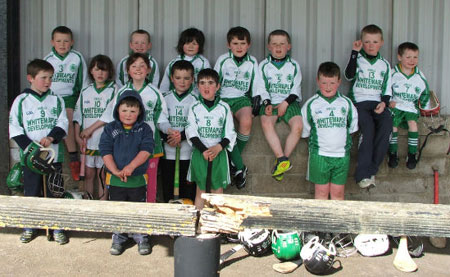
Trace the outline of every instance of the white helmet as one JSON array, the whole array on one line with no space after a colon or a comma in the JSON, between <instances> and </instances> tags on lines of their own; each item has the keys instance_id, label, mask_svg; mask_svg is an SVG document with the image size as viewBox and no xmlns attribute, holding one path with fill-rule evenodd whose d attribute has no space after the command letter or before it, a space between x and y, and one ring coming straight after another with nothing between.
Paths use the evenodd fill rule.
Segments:
<instances>
[{"instance_id":1,"label":"white helmet","mask_svg":"<svg viewBox=\"0 0 450 277\"><path fill-rule=\"evenodd\" d=\"M358 251L364 256L377 256L382 255L388 251L389 247L389 240L387 235L377 234L360 234L355 237L354 244Z\"/></svg>"}]
</instances>

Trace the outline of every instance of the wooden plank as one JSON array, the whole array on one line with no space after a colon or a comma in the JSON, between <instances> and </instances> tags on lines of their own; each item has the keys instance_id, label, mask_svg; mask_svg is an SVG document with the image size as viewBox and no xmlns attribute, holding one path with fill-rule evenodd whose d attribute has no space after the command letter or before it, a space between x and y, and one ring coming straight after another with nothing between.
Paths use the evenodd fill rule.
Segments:
<instances>
[{"instance_id":1,"label":"wooden plank","mask_svg":"<svg viewBox=\"0 0 450 277\"><path fill-rule=\"evenodd\" d=\"M221 230L224 222L232 221L236 225L235 230L240 230L244 228L263 228L284 230L317 231L338 233L375 234L422 236L450 237L450 205L440 205L413 203L401 203L358 201L342 201L324 200L281 198L258 197L243 195L209 194L202 195L208 204L214 207L215 212L221 214L216 223L211 219L203 218L205 212L201 211L200 230L202 230L202 222L208 225L204 232L210 232L215 229ZM261 207L262 214L252 211L247 214L241 214L241 218L237 219L235 214L230 213L224 214L219 211L219 206L225 206L236 211L242 211L244 206ZM214 214L207 210L210 218Z\"/></svg>"},{"instance_id":2,"label":"wooden plank","mask_svg":"<svg viewBox=\"0 0 450 277\"><path fill-rule=\"evenodd\" d=\"M7 196L0 196L0 227L39 228L60 229L81 231L102 232L144 233L152 235L175 235L194 236L196 232L197 211L194 206L190 205L125 202L64 199L27 197Z\"/></svg>"}]
</instances>

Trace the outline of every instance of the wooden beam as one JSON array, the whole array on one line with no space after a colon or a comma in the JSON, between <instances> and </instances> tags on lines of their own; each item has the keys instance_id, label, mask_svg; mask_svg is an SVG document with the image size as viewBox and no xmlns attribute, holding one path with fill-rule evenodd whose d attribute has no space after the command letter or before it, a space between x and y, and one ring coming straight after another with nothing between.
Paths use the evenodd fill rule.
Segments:
<instances>
[{"instance_id":1,"label":"wooden beam","mask_svg":"<svg viewBox=\"0 0 450 277\"><path fill-rule=\"evenodd\" d=\"M80 231L103 232L144 233L154 235L176 235L194 236L196 232L197 210L191 205L144 203L66 199L6 196L0 196L0 227L39 228L59 229Z\"/></svg>"},{"instance_id":2,"label":"wooden beam","mask_svg":"<svg viewBox=\"0 0 450 277\"><path fill-rule=\"evenodd\" d=\"M258 197L244 195L210 194L201 195L212 208L201 212L200 227L201 232L212 232L216 229L222 232L228 232L224 226L223 222L234 226L234 232L247 228L263 228L284 230L317 231L338 233L371 234L377 234L445 237L450 237L450 206L446 205L411 203L401 203L358 201L344 201L280 198ZM250 207L249 212L245 212L245 207ZM252 211L259 208L260 212ZM221 212L225 209L229 213Z\"/></svg>"}]
</instances>

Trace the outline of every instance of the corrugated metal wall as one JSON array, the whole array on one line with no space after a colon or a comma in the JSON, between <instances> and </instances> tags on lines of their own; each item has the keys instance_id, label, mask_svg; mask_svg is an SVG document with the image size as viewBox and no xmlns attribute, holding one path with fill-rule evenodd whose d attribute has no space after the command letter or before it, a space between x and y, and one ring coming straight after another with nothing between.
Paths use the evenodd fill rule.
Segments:
<instances>
[{"instance_id":1,"label":"corrugated metal wall","mask_svg":"<svg viewBox=\"0 0 450 277\"><path fill-rule=\"evenodd\" d=\"M252 46L249 52L260 60L267 54L266 45L266 36L274 29L283 28L292 35L292 56L300 62L304 79L302 87L304 99L313 94L316 88L315 77L318 65L323 61L332 60L344 68L349 57L352 41L358 38L360 28L373 22L383 28L385 44L381 52L392 64L396 64L396 48L400 42L409 40L417 43L421 49L420 66L428 78L431 88L437 91L443 106L450 107L450 94L444 92L450 85L450 78L444 78L443 74L450 71L450 18L444 15L450 14L450 1L446 0L425 1L421 0L267 0L134 0L130 1L110 0L21 0L21 46L22 87L26 87L25 66L29 60L46 55L50 49L50 31L58 25L68 25L74 32L75 48L83 53L86 59L100 53L110 56L116 64L128 51L128 37L130 32L138 28L146 29L151 33L153 46L151 53L156 57L162 70L176 54L175 48L179 33L185 28L196 27L204 31L206 37L205 54L213 66L217 57L226 51L226 32L230 27L240 25L249 29L252 35ZM347 92L348 83L344 82L341 91ZM448 107L444 112L449 115L450 111Z\"/></svg>"}]
</instances>

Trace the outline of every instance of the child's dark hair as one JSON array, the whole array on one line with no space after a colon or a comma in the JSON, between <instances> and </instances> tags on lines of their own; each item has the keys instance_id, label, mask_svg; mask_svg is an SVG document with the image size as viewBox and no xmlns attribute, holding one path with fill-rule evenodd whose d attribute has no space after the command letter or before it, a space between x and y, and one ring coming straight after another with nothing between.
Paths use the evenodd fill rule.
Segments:
<instances>
[{"instance_id":1,"label":"child's dark hair","mask_svg":"<svg viewBox=\"0 0 450 277\"><path fill-rule=\"evenodd\" d=\"M246 28L239 26L238 26L230 29L227 34L227 42L230 43L233 38L236 38L240 40L246 40L249 45L251 42L251 38L250 33Z\"/></svg>"},{"instance_id":2,"label":"child's dark hair","mask_svg":"<svg viewBox=\"0 0 450 277\"><path fill-rule=\"evenodd\" d=\"M194 76L194 68L190 61L182 60L178 60L180 61L176 61L172 66L170 70L170 76L174 76L173 75L176 70L184 70L189 71L192 77Z\"/></svg>"},{"instance_id":3,"label":"child's dark hair","mask_svg":"<svg viewBox=\"0 0 450 277\"><path fill-rule=\"evenodd\" d=\"M130 96L124 98L120 101L118 106L124 104L129 107L136 107L140 108L141 106L139 100L137 98ZM141 112L143 111L139 111L139 115Z\"/></svg>"},{"instance_id":4,"label":"child's dark hair","mask_svg":"<svg viewBox=\"0 0 450 277\"><path fill-rule=\"evenodd\" d=\"M374 24L373 24L363 27L363 29L361 31L361 39L366 34L380 34L381 36L382 41L383 39L383 33L381 28Z\"/></svg>"},{"instance_id":5,"label":"child's dark hair","mask_svg":"<svg viewBox=\"0 0 450 277\"><path fill-rule=\"evenodd\" d=\"M340 75L341 75L339 66L336 63L332 62L325 62L319 65L317 76L318 79L321 75L325 77L338 77L339 81L340 79Z\"/></svg>"},{"instance_id":6,"label":"child's dark hair","mask_svg":"<svg viewBox=\"0 0 450 277\"><path fill-rule=\"evenodd\" d=\"M108 77L106 81L110 81L114 79L114 66L111 60L108 56L99 54L99 55L94 56L91 60L88 69L88 74L91 80L95 81L93 76L91 72L96 65L98 69L109 72L108 73Z\"/></svg>"},{"instance_id":7,"label":"child's dark hair","mask_svg":"<svg viewBox=\"0 0 450 277\"><path fill-rule=\"evenodd\" d=\"M398 55L402 56L403 54L406 50L419 51L419 47L415 44L411 42L404 42L398 46Z\"/></svg>"},{"instance_id":8,"label":"child's dark hair","mask_svg":"<svg viewBox=\"0 0 450 277\"><path fill-rule=\"evenodd\" d=\"M52 72L53 74L54 70L54 69L52 65L48 62L44 60L40 59L35 59L33 60L27 64L27 75L29 75L34 78L40 71Z\"/></svg>"},{"instance_id":9,"label":"child's dark hair","mask_svg":"<svg viewBox=\"0 0 450 277\"><path fill-rule=\"evenodd\" d=\"M200 82L201 79L206 79L210 78L214 80L216 84L219 84L219 75L215 70L210 68L205 68L207 69L203 69L198 73L197 78L197 82Z\"/></svg>"},{"instance_id":10,"label":"child's dark hair","mask_svg":"<svg viewBox=\"0 0 450 277\"><path fill-rule=\"evenodd\" d=\"M149 69L151 69L150 63L149 59L147 55L143 53L132 53L128 58L126 64L126 69L128 73L130 67L134 62L140 58L142 58L146 64Z\"/></svg>"},{"instance_id":11,"label":"child's dark hair","mask_svg":"<svg viewBox=\"0 0 450 277\"><path fill-rule=\"evenodd\" d=\"M147 36L149 44L151 41L151 37L149 33L150 32L146 32L148 31L141 29L140 29L133 31L130 35L130 43L132 40L132 38L134 34L142 34Z\"/></svg>"},{"instance_id":12,"label":"child's dark hair","mask_svg":"<svg viewBox=\"0 0 450 277\"><path fill-rule=\"evenodd\" d=\"M70 35L71 39L73 39L73 34L70 28L69 28L65 26L59 26L54 29L53 30L51 34L52 39L54 39L54 37L55 33L59 33L66 34Z\"/></svg>"},{"instance_id":13,"label":"child's dark hair","mask_svg":"<svg viewBox=\"0 0 450 277\"><path fill-rule=\"evenodd\" d=\"M278 35L279 36L285 36L289 44L291 43L291 39L289 34L285 30L279 29L273 31L269 34L268 39L268 43L270 43L271 37L274 36Z\"/></svg>"},{"instance_id":14,"label":"child's dark hair","mask_svg":"<svg viewBox=\"0 0 450 277\"><path fill-rule=\"evenodd\" d=\"M185 30L180 34L180 35L178 43L176 48L177 52L181 55L184 53L183 48L184 44L189 43L195 40L198 43L199 47L198 54L202 54L204 50L205 37L202 31L198 29L194 28L190 28Z\"/></svg>"}]
</instances>

